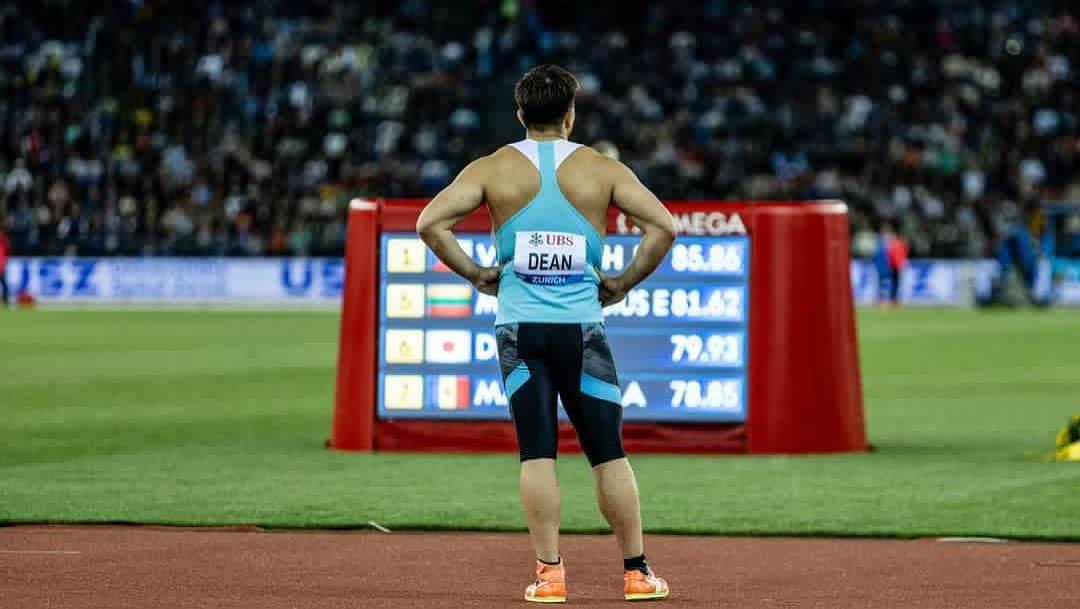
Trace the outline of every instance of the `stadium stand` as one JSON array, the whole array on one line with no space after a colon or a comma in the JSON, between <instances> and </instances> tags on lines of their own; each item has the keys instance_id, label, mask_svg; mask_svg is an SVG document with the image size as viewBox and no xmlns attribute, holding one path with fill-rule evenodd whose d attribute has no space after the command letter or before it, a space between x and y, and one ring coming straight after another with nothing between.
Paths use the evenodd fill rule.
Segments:
<instances>
[{"instance_id":1,"label":"stadium stand","mask_svg":"<svg viewBox=\"0 0 1080 609\"><path fill-rule=\"evenodd\" d=\"M438 190L471 158L521 135L512 117L511 84L524 68L543 62L566 64L582 81L575 138L590 144L605 140L665 199L724 198L841 198L851 204L854 253L871 256L876 228L886 220L910 243L912 257L988 256L996 239L1016 219L1039 225L1039 200L1080 200L1080 127L1075 72L1080 63L1080 23L1068 1L918 2L893 1L756 3L715 0L688 3L624 2L615 17L602 4L513 0L364 2L258 0L202 2L41 0L0 4L0 207L15 254L340 255L345 233L345 202L352 196L422 197Z\"/></svg>"}]
</instances>

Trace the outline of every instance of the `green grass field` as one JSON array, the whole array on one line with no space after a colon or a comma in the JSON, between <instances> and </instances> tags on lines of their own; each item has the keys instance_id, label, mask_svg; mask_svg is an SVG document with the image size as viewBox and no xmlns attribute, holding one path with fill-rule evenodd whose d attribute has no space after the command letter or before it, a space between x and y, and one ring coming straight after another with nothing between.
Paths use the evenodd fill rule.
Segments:
<instances>
[{"instance_id":1,"label":"green grass field","mask_svg":"<svg viewBox=\"0 0 1080 609\"><path fill-rule=\"evenodd\" d=\"M330 419L338 316L318 313L45 311L0 312L0 522L134 522L194 525L254 524L285 527L356 527L374 520L390 528L523 530L516 489L517 461L512 455L348 454L323 450ZM1080 407L1080 313L1073 311L977 313L968 311L907 310L890 313L862 311L859 322L869 434L876 453L809 457L635 457L647 527L653 532L915 536L945 534L1080 539L1080 464L1047 464L1025 461L1025 453L1049 450L1056 430ZM581 456L560 459L565 530L602 531L604 523L593 504L590 472Z\"/></svg>"}]
</instances>

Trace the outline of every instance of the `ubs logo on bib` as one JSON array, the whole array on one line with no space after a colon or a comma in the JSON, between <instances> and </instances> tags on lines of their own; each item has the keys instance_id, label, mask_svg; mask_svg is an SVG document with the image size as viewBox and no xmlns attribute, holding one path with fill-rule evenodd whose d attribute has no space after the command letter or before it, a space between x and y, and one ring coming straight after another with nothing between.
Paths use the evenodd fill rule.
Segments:
<instances>
[{"instance_id":1,"label":"ubs logo on bib","mask_svg":"<svg viewBox=\"0 0 1080 609\"><path fill-rule=\"evenodd\" d=\"M529 238L529 245L535 247L543 245L555 247L573 247L575 244L575 235L560 233L532 233Z\"/></svg>"}]
</instances>

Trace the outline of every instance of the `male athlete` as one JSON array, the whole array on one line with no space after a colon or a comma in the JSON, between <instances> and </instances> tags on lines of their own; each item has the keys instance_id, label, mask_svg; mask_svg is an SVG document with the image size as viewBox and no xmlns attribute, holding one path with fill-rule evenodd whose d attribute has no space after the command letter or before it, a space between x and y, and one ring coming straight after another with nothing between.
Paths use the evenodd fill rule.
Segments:
<instances>
[{"instance_id":1,"label":"male athlete","mask_svg":"<svg viewBox=\"0 0 1080 609\"><path fill-rule=\"evenodd\" d=\"M518 119L526 129L526 138L470 163L422 212L417 223L417 232L439 259L483 293L497 296L496 334L500 365L520 450L520 494L537 560L535 581L525 590L526 601L558 604L566 600L565 568L558 545L560 501L555 464L557 448L557 395L561 400L593 470L599 508L613 529L624 558L624 599L647 600L666 598L668 583L653 574L645 559L636 479L622 447L620 391L612 356L606 340L601 307L617 303L656 268L676 238L673 218L656 197L621 163L567 139L575 120L574 98L579 85L574 75L557 66L543 65L528 71L515 86ZM615 205L644 232L636 254L620 276L606 277L599 273L609 205ZM499 266L480 268L460 247L450 229L485 201L491 214Z\"/></svg>"}]
</instances>

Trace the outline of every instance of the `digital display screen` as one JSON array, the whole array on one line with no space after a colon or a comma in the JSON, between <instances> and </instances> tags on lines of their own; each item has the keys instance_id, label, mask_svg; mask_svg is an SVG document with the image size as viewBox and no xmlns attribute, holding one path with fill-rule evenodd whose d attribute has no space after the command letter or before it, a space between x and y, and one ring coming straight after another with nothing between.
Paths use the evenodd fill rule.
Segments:
<instances>
[{"instance_id":1,"label":"digital display screen","mask_svg":"<svg viewBox=\"0 0 1080 609\"><path fill-rule=\"evenodd\" d=\"M680 237L659 268L620 303L604 310L608 338L618 373L625 420L667 422L744 422L747 410L749 283L749 237L739 236ZM480 420L509 420L510 416L499 368L493 323L497 305L496 298L479 293L441 264L419 239L412 233L387 233L382 236L380 275L379 378L377 409L379 419ZM611 235L605 241L601 272L616 275L629 263L640 237L632 235ZM493 240L489 234L461 234L458 241L480 266L493 266L497 260Z\"/></svg>"}]
</instances>

